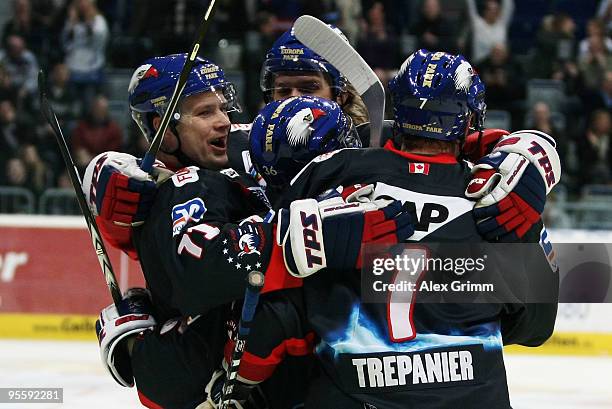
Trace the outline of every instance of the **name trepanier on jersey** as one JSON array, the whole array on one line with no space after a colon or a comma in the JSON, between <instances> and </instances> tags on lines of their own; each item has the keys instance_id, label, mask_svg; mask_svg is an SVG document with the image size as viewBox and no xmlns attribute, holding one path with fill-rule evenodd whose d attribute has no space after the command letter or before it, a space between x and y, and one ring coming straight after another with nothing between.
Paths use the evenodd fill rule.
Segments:
<instances>
[{"instance_id":1,"label":"name trepanier on jersey","mask_svg":"<svg viewBox=\"0 0 612 409\"><path fill-rule=\"evenodd\" d=\"M468 385L483 382L481 370L484 350L483 345L465 345L460 347L440 348L408 353L383 353L370 355L358 354L342 354L339 359L338 366L339 372L343 374L342 380L346 391L352 393L383 393L391 388L403 391L435 387Z\"/></svg>"}]
</instances>

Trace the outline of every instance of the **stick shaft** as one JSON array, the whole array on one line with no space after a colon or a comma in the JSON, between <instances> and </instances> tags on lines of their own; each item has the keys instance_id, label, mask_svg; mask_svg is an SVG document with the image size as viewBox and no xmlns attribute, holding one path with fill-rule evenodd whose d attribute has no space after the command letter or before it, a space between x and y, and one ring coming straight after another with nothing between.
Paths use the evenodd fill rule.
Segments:
<instances>
[{"instance_id":1,"label":"stick shaft","mask_svg":"<svg viewBox=\"0 0 612 409\"><path fill-rule=\"evenodd\" d=\"M237 380L240 363L245 350L248 336L250 332L252 322L259 300L259 295L264 283L264 275L258 271L252 271L247 278L248 282L245 294L236 340L230 361L228 365L226 379L223 388L220 406L221 409L227 408L230 401L234 386Z\"/></svg>"},{"instance_id":2,"label":"stick shaft","mask_svg":"<svg viewBox=\"0 0 612 409\"><path fill-rule=\"evenodd\" d=\"M98 227L94 217L86 202L86 199L81 187L81 181L75 164L72 158L56 115L48 101L45 74L41 69L38 79L41 110L52 129L68 172L69 177L76 194L79 205L87 224L95 251L111 295L115 304L118 305L122 298L120 290L107 252Z\"/></svg>"},{"instance_id":3,"label":"stick shaft","mask_svg":"<svg viewBox=\"0 0 612 409\"><path fill-rule=\"evenodd\" d=\"M156 156L161 146L164 135L169 125L171 119L174 114L179 99L184 89L190 74L190 72L197 57L209 25L209 21L211 20L214 13L214 7L217 0L210 0L209 6L202 21L198 30L198 34L185 61L167 108L161 120L160 125L155 134L152 140L149 148L144 157L141 165L141 169L149 173L152 169Z\"/></svg>"}]
</instances>

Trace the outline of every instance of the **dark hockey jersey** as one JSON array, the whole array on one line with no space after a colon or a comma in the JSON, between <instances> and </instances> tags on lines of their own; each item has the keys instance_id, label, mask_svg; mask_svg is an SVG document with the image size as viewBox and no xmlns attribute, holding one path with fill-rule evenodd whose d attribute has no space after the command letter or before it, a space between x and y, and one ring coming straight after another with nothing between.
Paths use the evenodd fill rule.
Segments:
<instances>
[{"instance_id":1,"label":"dark hockey jersey","mask_svg":"<svg viewBox=\"0 0 612 409\"><path fill-rule=\"evenodd\" d=\"M323 368L322 375L314 381L309 394L307 407L326 408L510 408L502 350L503 343L539 344L551 335L556 315L556 304L527 304L517 298L515 303L446 304L424 303L407 304L404 317L387 315L389 304L362 302L359 274L350 273L341 275L327 271L318 273L304 281L305 320L321 339L315 349ZM470 174L468 165L449 155L430 157L399 152L388 143L385 149L356 150L346 149L323 155L311 162L294 180L282 200L281 207L287 207L292 200L315 196L329 188L358 184L376 183L375 196L398 199L413 209L415 226L413 241L444 242L477 242L482 240L478 234L471 211L474 204L463 196ZM410 315L417 335L408 341L396 340L391 332L409 324ZM544 280L555 292L558 287L557 277L542 254L541 263Z\"/></svg>"}]
</instances>

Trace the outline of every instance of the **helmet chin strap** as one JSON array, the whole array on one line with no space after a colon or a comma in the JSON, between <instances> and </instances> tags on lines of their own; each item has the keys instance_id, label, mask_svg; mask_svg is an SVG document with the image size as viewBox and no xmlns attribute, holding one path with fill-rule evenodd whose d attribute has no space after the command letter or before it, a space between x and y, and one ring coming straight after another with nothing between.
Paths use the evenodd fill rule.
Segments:
<instances>
[{"instance_id":1,"label":"helmet chin strap","mask_svg":"<svg viewBox=\"0 0 612 409\"><path fill-rule=\"evenodd\" d=\"M177 128L178 120L172 119L169 123L169 127L172 132L175 136L178 144L177 148L171 152L163 149L163 147L160 147L160 150L164 153L168 155L174 156L183 167L192 166L201 166L186 155L182 150L182 142Z\"/></svg>"}]
</instances>

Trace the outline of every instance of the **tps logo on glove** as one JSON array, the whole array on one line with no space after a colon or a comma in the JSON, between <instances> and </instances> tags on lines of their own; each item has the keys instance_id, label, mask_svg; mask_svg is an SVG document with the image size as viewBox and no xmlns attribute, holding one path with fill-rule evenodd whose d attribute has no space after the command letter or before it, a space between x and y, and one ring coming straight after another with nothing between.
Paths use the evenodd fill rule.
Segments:
<instances>
[{"instance_id":1,"label":"tps logo on glove","mask_svg":"<svg viewBox=\"0 0 612 409\"><path fill-rule=\"evenodd\" d=\"M301 211L300 216L303 229L304 251L305 249L306 260L308 267L311 268L316 264L322 267L323 263L323 260L321 256L324 256L321 251L323 238L320 232L319 225L317 219L317 215L313 214L307 215L305 212ZM319 256L315 253L321 254Z\"/></svg>"}]
</instances>

